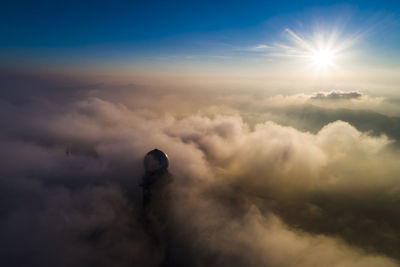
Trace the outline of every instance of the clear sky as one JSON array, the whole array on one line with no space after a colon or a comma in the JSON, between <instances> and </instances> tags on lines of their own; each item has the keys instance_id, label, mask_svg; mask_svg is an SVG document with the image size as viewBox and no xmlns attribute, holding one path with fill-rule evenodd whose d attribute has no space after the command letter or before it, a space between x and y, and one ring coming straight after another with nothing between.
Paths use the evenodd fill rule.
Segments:
<instances>
[{"instance_id":1,"label":"clear sky","mask_svg":"<svg viewBox=\"0 0 400 267\"><path fill-rule=\"evenodd\" d=\"M394 1L193 1L98 1L94 2L72 1L5 1L0 10L0 53L1 65L6 68L68 70L97 72L146 73L157 72L166 73L251 74L285 71L324 73L336 71L353 71L380 70L396 72L400 63L399 45L400 41L400 1Z\"/></svg>"}]
</instances>

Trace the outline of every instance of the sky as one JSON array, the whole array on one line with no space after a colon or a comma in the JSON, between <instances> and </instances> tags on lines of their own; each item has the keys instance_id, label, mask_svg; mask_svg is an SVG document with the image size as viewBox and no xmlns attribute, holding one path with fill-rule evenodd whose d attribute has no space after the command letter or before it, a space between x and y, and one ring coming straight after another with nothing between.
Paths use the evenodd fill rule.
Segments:
<instances>
[{"instance_id":1,"label":"sky","mask_svg":"<svg viewBox=\"0 0 400 267\"><path fill-rule=\"evenodd\" d=\"M2 1L0 11L0 237L0 266L250 266L293 267L327 266L400 267L400 87L400 1L84 1ZM155 214L143 212L144 155L155 148L165 151L169 159L169 182L163 189L168 197L161 207L166 216L160 224ZM154 209L160 208L156 202L151 202Z\"/></svg>"},{"instance_id":2,"label":"sky","mask_svg":"<svg viewBox=\"0 0 400 267\"><path fill-rule=\"evenodd\" d=\"M313 44L316 35L324 35L325 42L334 32L338 35L335 45L339 46L347 41L352 41L342 53L348 52L341 67L352 70L369 69L398 69L399 55L397 47L400 38L399 15L400 6L396 1L355 1L351 2L313 1L287 1L283 4L279 1L217 1L175 1L171 2L153 1L140 2L136 1L126 1L86 3L71 1L39 1L34 3L30 1L5 1L1 13L1 47L2 66L20 68L89 71L123 71L128 74L153 71L172 73L200 72L209 74L214 72L230 74L245 72L261 74L265 71L278 68L281 72L289 66L299 71L306 62L287 62L297 58L283 58L275 55L286 51L276 51L276 45L293 45L287 35L287 28Z\"/></svg>"}]
</instances>

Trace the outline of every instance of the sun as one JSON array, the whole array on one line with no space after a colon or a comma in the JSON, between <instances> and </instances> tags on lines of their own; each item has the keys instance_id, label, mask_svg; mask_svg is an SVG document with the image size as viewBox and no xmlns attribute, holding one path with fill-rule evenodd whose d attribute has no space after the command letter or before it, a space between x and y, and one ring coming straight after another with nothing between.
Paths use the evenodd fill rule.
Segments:
<instances>
[{"instance_id":1,"label":"sun","mask_svg":"<svg viewBox=\"0 0 400 267\"><path fill-rule=\"evenodd\" d=\"M326 69L331 66L333 65L333 61L335 56L333 51L332 51L328 49L321 49L319 50L313 51L311 57L313 65L318 69Z\"/></svg>"},{"instance_id":2,"label":"sun","mask_svg":"<svg viewBox=\"0 0 400 267\"><path fill-rule=\"evenodd\" d=\"M312 72L320 74L326 74L340 69L343 62L347 61L346 58L351 52L347 50L362 38L361 34L350 35L341 37L339 30L333 28L332 30L328 31L318 30L305 37L297 33L286 27L285 32L289 42L272 46L272 48L276 50L272 54L279 57L291 58L295 60L302 60L298 63L309 63L302 65L309 67Z\"/></svg>"}]
</instances>

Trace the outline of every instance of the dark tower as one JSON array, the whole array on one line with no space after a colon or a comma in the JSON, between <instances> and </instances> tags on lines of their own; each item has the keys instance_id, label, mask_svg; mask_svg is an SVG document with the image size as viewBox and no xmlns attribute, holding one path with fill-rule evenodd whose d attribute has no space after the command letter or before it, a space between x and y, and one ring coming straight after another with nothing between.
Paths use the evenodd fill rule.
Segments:
<instances>
[{"instance_id":1,"label":"dark tower","mask_svg":"<svg viewBox=\"0 0 400 267\"><path fill-rule=\"evenodd\" d=\"M163 254L163 259L159 266L166 267L171 267L192 266L186 262L187 260L187 255L182 255L181 251L187 251L180 243L176 237L176 230L174 225L174 221L171 210L171 187L173 180L171 175L168 171L169 162L167 154L158 149L154 149L146 154L144 160L145 174L142 181L143 195L143 220L145 223L145 229L155 244Z\"/></svg>"},{"instance_id":2,"label":"dark tower","mask_svg":"<svg viewBox=\"0 0 400 267\"><path fill-rule=\"evenodd\" d=\"M169 266L170 256L170 225L170 190L169 186L172 181L172 177L168 171L168 164L169 166L168 156L160 150L154 149L146 154L144 160L145 174L143 177L141 185L143 190L143 217L145 224L146 231L155 243L164 253L164 259L161 266Z\"/></svg>"},{"instance_id":3,"label":"dark tower","mask_svg":"<svg viewBox=\"0 0 400 267\"><path fill-rule=\"evenodd\" d=\"M146 213L150 212L155 209L158 204L163 204L158 202L167 196L165 191L168 184L172 182L172 178L168 171L168 166L169 164L168 157L165 153L158 149L154 149L146 154L144 161L144 165L146 173L143 178L141 186L143 187L143 208Z\"/></svg>"}]
</instances>

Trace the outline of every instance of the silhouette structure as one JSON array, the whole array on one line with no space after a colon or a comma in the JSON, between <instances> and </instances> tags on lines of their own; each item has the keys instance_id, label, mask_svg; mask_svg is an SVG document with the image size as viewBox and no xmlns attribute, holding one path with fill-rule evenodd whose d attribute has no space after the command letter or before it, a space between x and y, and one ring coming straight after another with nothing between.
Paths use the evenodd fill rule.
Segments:
<instances>
[{"instance_id":1,"label":"silhouette structure","mask_svg":"<svg viewBox=\"0 0 400 267\"><path fill-rule=\"evenodd\" d=\"M173 182L172 177L168 171L168 164L169 166L168 156L160 150L154 149L146 154L144 160L145 174L143 177L141 185L143 190L143 216L146 230L149 235L164 254L164 260L161 266L170 266L171 259L170 258L171 239L170 234L170 216L171 218L170 206L171 198L169 185Z\"/></svg>"},{"instance_id":2,"label":"silhouette structure","mask_svg":"<svg viewBox=\"0 0 400 267\"><path fill-rule=\"evenodd\" d=\"M158 149L154 149L146 154L144 161L144 165L146 173L143 178L141 185L143 188L143 209L145 214L152 213L159 209L159 205L162 204L163 200L168 202L169 198L167 190L167 186L172 182L172 178L168 171L168 166L169 164L168 157L165 153Z\"/></svg>"}]
</instances>

